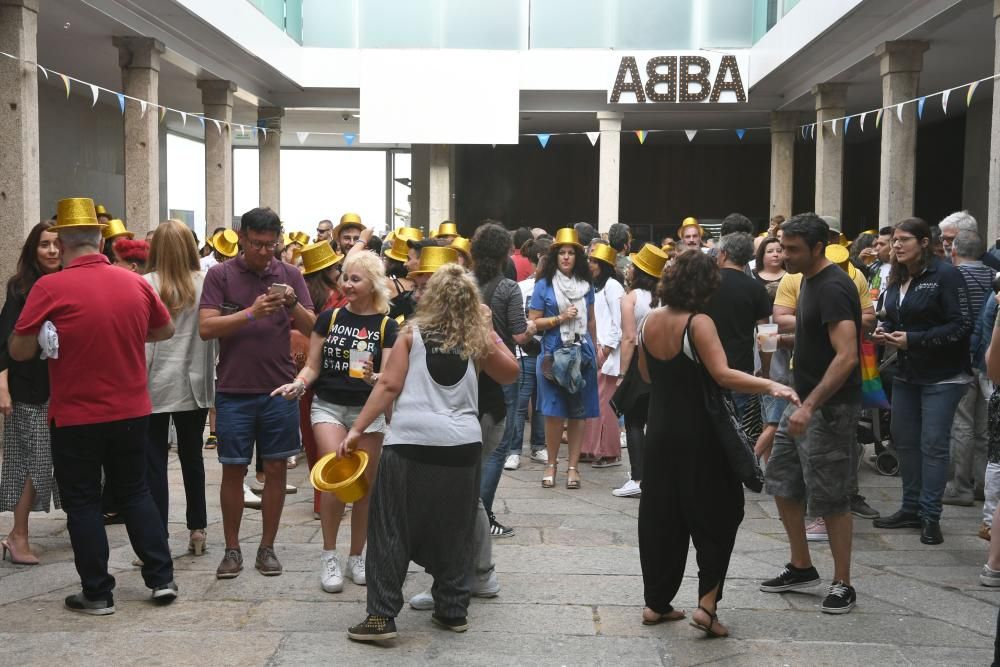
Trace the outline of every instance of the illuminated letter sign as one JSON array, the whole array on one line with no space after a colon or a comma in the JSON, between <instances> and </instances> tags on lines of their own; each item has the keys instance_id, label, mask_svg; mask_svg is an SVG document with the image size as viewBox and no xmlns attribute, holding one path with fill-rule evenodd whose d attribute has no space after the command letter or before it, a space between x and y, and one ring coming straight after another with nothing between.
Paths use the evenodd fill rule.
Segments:
<instances>
[{"instance_id":1,"label":"illuminated letter sign","mask_svg":"<svg viewBox=\"0 0 1000 667\"><path fill-rule=\"evenodd\" d=\"M744 54L723 54L704 51L658 55L640 55L616 56L614 82L608 92L609 104L656 103L746 103L748 98L743 78L748 69L748 57ZM644 83L640 75L644 70L646 79Z\"/></svg>"}]
</instances>

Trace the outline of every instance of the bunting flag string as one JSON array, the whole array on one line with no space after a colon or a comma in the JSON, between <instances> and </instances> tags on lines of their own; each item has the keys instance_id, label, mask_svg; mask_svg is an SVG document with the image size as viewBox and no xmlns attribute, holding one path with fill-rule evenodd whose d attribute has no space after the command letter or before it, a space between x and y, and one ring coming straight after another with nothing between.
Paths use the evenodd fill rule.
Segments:
<instances>
[{"instance_id":1,"label":"bunting flag string","mask_svg":"<svg viewBox=\"0 0 1000 667\"><path fill-rule=\"evenodd\" d=\"M924 97L919 98L917 105L918 120L922 118L924 107L926 100L926 96L922 96Z\"/></svg>"},{"instance_id":2,"label":"bunting flag string","mask_svg":"<svg viewBox=\"0 0 1000 667\"><path fill-rule=\"evenodd\" d=\"M896 105L896 114L899 121L901 124L903 121L903 115L902 117L903 111L904 103L899 103L901 104Z\"/></svg>"},{"instance_id":3,"label":"bunting flag string","mask_svg":"<svg viewBox=\"0 0 1000 667\"><path fill-rule=\"evenodd\" d=\"M639 141L640 145L643 145L648 135L648 131L644 130L636 130L635 133Z\"/></svg>"},{"instance_id":4,"label":"bunting flag string","mask_svg":"<svg viewBox=\"0 0 1000 667\"><path fill-rule=\"evenodd\" d=\"M967 95L967 107L971 105L971 100L974 93L978 85L979 81L974 81L969 87Z\"/></svg>"},{"instance_id":5,"label":"bunting flag string","mask_svg":"<svg viewBox=\"0 0 1000 667\"><path fill-rule=\"evenodd\" d=\"M550 138L550 134L544 133L536 135L537 139L541 145L544 150L546 148Z\"/></svg>"},{"instance_id":6,"label":"bunting flag string","mask_svg":"<svg viewBox=\"0 0 1000 667\"><path fill-rule=\"evenodd\" d=\"M875 127L879 129L881 121L883 114L883 109L878 109L877 113L876 114Z\"/></svg>"},{"instance_id":7,"label":"bunting flag string","mask_svg":"<svg viewBox=\"0 0 1000 667\"><path fill-rule=\"evenodd\" d=\"M844 125L844 132L845 136L847 134L850 123L852 117L848 116L845 120Z\"/></svg>"},{"instance_id":8,"label":"bunting flag string","mask_svg":"<svg viewBox=\"0 0 1000 667\"><path fill-rule=\"evenodd\" d=\"M145 114L147 109L147 103L144 99L139 101L140 107L140 118L144 117Z\"/></svg>"},{"instance_id":9,"label":"bunting flag string","mask_svg":"<svg viewBox=\"0 0 1000 667\"><path fill-rule=\"evenodd\" d=\"M953 90L949 89L942 92L942 108L944 113L947 114L947 107L949 98L952 91Z\"/></svg>"},{"instance_id":10,"label":"bunting flag string","mask_svg":"<svg viewBox=\"0 0 1000 667\"><path fill-rule=\"evenodd\" d=\"M600 132L585 132L592 146L596 146L596 144L600 136Z\"/></svg>"},{"instance_id":11,"label":"bunting flag string","mask_svg":"<svg viewBox=\"0 0 1000 667\"><path fill-rule=\"evenodd\" d=\"M99 87L93 84L88 84L90 88L93 97L92 108L95 106L98 100L99 92Z\"/></svg>"},{"instance_id":12,"label":"bunting flag string","mask_svg":"<svg viewBox=\"0 0 1000 667\"><path fill-rule=\"evenodd\" d=\"M38 69L42 72L46 80L48 80L48 71L43 67L41 65L37 65Z\"/></svg>"},{"instance_id":13,"label":"bunting flag string","mask_svg":"<svg viewBox=\"0 0 1000 667\"><path fill-rule=\"evenodd\" d=\"M743 138L747 130L743 129L736 129L735 132L739 140L742 141Z\"/></svg>"},{"instance_id":14,"label":"bunting flag string","mask_svg":"<svg viewBox=\"0 0 1000 667\"><path fill-rule=\"evenodd\" d=\"M865 121L867 116L869 112L863 112L860 117L859 124L860 122L861 131L864 132L865 128Z\"/></svg>"},{"instance_id":15,"label":"bunting flag string","mask_svg":"<svg viewBox=\"0 0 1000 667\"><path fill-rule=\"evenodd\" d=\"M692 129L688 129L683 131L685 132L685 133L689 142L692 142L694 138L698 132L698 130Z\"/></svg>"},{"instance_id":16,"label":"bunting flag string","mask_svg":"<svg viewBox=\"0 0 1000 667\"><path fill-rule=\"evenodd\" d=\"M353 133L343 133L344 140L348 146L352 146L357 136Z\"/></svg>"}]
</instances>

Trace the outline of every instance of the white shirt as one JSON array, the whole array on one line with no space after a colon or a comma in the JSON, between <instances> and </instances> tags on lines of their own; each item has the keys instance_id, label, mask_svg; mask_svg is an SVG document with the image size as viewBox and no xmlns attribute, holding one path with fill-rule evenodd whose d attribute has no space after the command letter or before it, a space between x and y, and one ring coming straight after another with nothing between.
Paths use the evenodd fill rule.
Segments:
<instances>
[{"instance_id":1,"label":"white shirt","mask_svg":"<svg viewBox=\"0 0 1000 667\"><path fill-rule=\"evenodd\" d=\"M597 340L596 344L614 349L600 370L603 374L617 377L620 373L620 344L622 336L621 319L621 301L625 293L621 284L615 278L609 278L601 291L596 293L594 302Z\"/></svg>"},{"instance_id":2,"label":"white shirt","mask_svg":"<svg viewBox=\"0 0 1000 667\"><path fill-rule=\"evenodd\" d=\"M219 263L216 259L213 252L206 256L200 259L200 266L202 271L205 272L211 267Z\"/></svg>"},{"instance_id":3,"label":"white shirt","mask_svg":"<svg viewBox=\"0 0 1000 667\"><path fill-rule=\"evenodd\" d=\"M527 315L528 305L533 294L536 281L533 274L518 283L522 296L522 300L525 305L525 312ZM518 359L527 356L519 344L515 349L515 354ZM542 336L536 335L535 337L536 341L540 341Z\"/></svg>"}]
</instances>

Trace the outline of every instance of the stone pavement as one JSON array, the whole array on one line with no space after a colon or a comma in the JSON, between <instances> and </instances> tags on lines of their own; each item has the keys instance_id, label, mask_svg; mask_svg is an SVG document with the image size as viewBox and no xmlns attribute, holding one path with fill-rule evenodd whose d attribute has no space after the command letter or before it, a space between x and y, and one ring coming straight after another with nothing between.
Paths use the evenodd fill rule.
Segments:
<instances>
[{"instance_id":1,"label":"stone pavement","mask_svg":"<svg viewBox=\"0 0 1000 667\"><path fill-rule=\"evenodd\" d=\"M171 454L171 540L181 597L171 607L153 607L136 568L123 525L109 527L111 564L118 581L114 616L89 617L63 610L62 597L79 590L62 512L32 515L32 539L44 564L32 568L0 564L0 664L183 664L266 665L338 663L359 664L437 664L822 665L989 665L1000 589L985 589L977 583L987 544L975 536L981 508L946 508L943 546L922 546L915 531L876 531L868 521L856 521L854 581L860 595L854 613L831 617L818 612L826 587L781 595L759 593L758 580L774 575L787 559L787 548L772 500L748 492L745 518L736 546L719 618L731 628L732 639L710 640L686 623L641 626L642 588L636 536L637 500L613 498L608 492L623 481L628 466L603 470L582 466L583 488L575 492L564 489L564 461L556 490L540 489L541 465L529 462L504 475L496 507L500 521L517 529L516 537L494 540L494 555L503 591L496 599L472 601L469 632L459 636L433 627L428 613L405 608L397 620L400 638L381 647L354 643L346 638L345 629L365 616L365 590L347 582L343 593L330 595L319 589L318 568L321 540L303 464L288 474L301 491L288 497L276 550L286 569L283 576L265 579L250 566L235 580L217 581L213 574L221 554L221 521L218 505L219 466L212 451L207 453L210 552L200 559L187 555L180 473L175 454ZM867 464L862 470L862 491L879 511L892 512L898 504L899 478L878 477ZM247 509L242 530L244 553L252 560L260 529L259 512ZM676 606L690 610L697 603L694 552ZM408 596L428 587L430 578L414 565L404 591ZM827 581L832 569L827 545L813 548L817 568ZM345 517L339 544L348 545L349 517ZM0 517L0 535L10 528L10 514Z\"/></svg>"}]
</instances>

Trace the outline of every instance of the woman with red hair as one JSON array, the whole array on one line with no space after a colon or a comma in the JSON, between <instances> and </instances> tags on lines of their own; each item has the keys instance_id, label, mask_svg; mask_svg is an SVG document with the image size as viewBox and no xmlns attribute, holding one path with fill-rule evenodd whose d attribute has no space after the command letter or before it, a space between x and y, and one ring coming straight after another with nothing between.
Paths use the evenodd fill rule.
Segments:
<instances>
[{"instance_id":1,"label":"woman with red hair","mask_svg":"<svg viewBox=\"0 0 1000 667\"><path fill-rule=\"evenodd\" d=\"M136 240L124 238L114 241L113 250L115 258L114 264L120 267L138 274L144 274L149 254L149 242L142 240Z\"/></svg>"}]
</instances>

